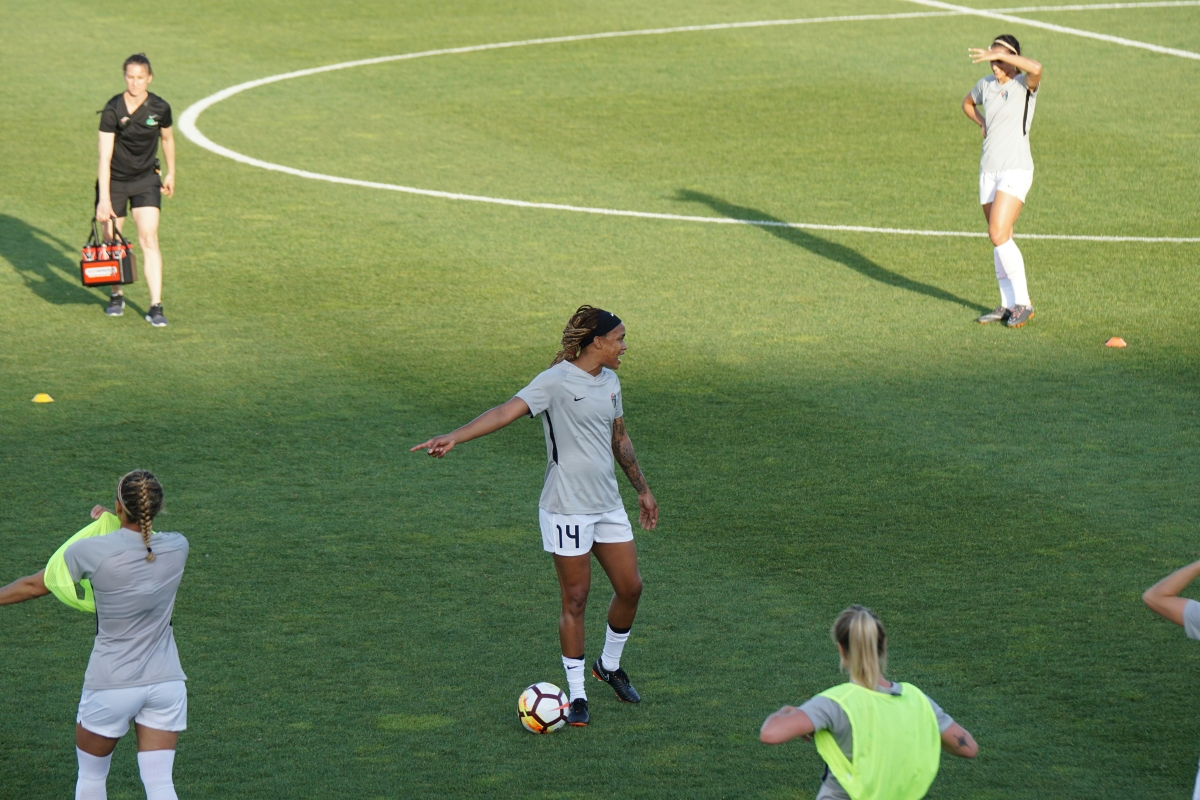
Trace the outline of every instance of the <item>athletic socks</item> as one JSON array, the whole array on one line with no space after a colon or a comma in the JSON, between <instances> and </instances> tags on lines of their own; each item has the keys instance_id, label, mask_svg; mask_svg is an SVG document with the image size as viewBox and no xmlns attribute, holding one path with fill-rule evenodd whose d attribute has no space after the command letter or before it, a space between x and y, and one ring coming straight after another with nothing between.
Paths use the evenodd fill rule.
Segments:
<instances>
[{"instance_id":1,"label":"athletic socks","mask_svg":"<svg viewBox=\"0 0 1200 800\"><path fill-rule=\"evenodd\" d=\"M564 655L562 659L563 665L566 672L570 698L572 702L579 698L586 699L585 682L585 659L582 655L578 658L571 658Z\"/></svg>"},{"instance_id":2,"label":"athletic socks","mask_svg":"<svg viewBox=\"0 0 1200 800\"><path fill-rule=\"evenodd\" d=\"M994 248L994 256L998 269L1002 268L1012 287L1014 305L1031 306L1027 286L1023 255L1011 237L1008 241Z\"/></svg>"},{"instance_id":3,"label":"athletic socks","mask_svg":"<svg viewBox=\"0 0 1200 800\"><path fill-rule=\"evenodd\" d=\"M615 630L609 625L606 628L605 645L601 655L602 666L608 671L619 670L622 651L629 636L630 628Z\"/></svg>"},{"instance_id":4,"label":"athletic socks","mask_svg":"<svg viewBox=\"0 0 1200 800\"><path fill-rule=\"evenodd\" d=\"M1008 277L1001 262L1000 256L998 250L994 250L994 267L998 282L1001 295L1001 305L1007 309L1012 309L1015 304L1012 282Z\"/></svg>"},{"instance_id":5,"label":"athletic socks","mask_svg":"<svg viewBox=\"0 0 1200 800\"><path fill-rule=\"evenodd\" d=\"M87 753L77 748L78 774L75 796L76 800L107 800L106 781L110 766L112 756L99 757Z\"/></svg>"},{"instance_id":6,"label":"athletic socks","mask_svg":"<svg viewBox=\"0 0 1200 800\"><path fill-rule=\"evenodd\" d=\"M152 750L138 753L138 760L141 777L145 788L147 800L178 800L173 784L172 772L175 750Z\"/></svg>"}]
</instances>

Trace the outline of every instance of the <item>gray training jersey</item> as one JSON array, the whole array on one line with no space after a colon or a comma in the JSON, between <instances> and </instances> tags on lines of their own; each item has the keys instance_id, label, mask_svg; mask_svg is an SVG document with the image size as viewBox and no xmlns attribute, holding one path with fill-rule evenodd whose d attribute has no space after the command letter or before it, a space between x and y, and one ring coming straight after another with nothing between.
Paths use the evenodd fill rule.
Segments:
<instances>
[{"instance_id":1,"label":"gray training jersey","mask_svg":"<svg viewBox=\"0 0 1200 800\"><path fill-rule=\"evenodd\" d=\"M1027 76L1023 73L1001 85L993 74L980 79L970 93L974 104L983 106L986 134L983 140L980 167L981 173L994 173L1006 170L1035 170L1030 149L1028 131L1032 124L1039 89L1029 94L1027 88ZM1028 94L1028 113L1025 111Z\"/></svg>"},{"instance_id":2,"label":"gray training jersey","mask_svg":"<svg viewBox=\"0 0 1200 800\"><path fill-rule=\"evenodd\" d=\"M90 579L95 595L97 631L83 686L87 690L126 688L186 679L179 660L171 625L176 592L181 580L189 550L187 539L179 533L153 533L149 541L156 558L152 563L145 560L147 554L140 532L122 528L109 534L77 541L65 550L65 561L73 580Z\"/></svg>"},{"instance_id":3,"label":"gray training jersey","mask_svg":"<svg viewBox=\"0 0 1200 800\"><path fill-rule=\"evenodd\" d=\"M827 697L816 696L799 707L813 722L815 730L829 730L848 761L853 759L853 736L851 724L845 712L837 702ZM826 769L826 774L815 800L850 800L849 796L830 772ZM943 733L955 723L932 698L926 696L936 716L939 732ZM899 696L902 692L901 685L893 680L891 687L886 689L881 686L880 691Z\"/></svg>"},{"instance_id":4,"label":"gray training jersey","mask_svg":"<svg viewBox=\"0 0 1200 800\"><path fill-rule=\"evenodd\" d=\"M595 514L622 508L622 502L614 473L614 458L612 450L613 421L623 416L621 388L615 372L607 368L593 376L564 360L543 372L515 395L528 404L532 416L542 416L546 440L548 461L539 506L554 514Z\"/></svg>"}]
</instances>

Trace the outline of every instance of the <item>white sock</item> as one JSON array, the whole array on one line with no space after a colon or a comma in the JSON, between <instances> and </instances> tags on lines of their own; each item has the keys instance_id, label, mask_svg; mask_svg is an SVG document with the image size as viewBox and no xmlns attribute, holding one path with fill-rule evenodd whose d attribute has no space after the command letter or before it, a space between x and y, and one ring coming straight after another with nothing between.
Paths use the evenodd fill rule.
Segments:
<instances>
[{"instance_id":1,"label":"white sock","mask_svg":"<svg viewBox=\"0 0 1200 800\"><path fill-rule=\"evenodd\" d=\"M147 800L179 800L174 789L172 775L175 750L152 750L138 753L138 760L141 777L145 788Z\"/></svg>"},{"instance_id":2,"label":"white sock","mask_svg":"<svg viewBox=\"0 0 1200 800\"><path fill-rule=\"evenodd\" d=\"M1014 240L1010 238L1007 242L995 248L995 254L1012 284L1015 305L1031 305L1027 287L1023 257Z\"/></svg>"},{"instance_id":3,"label":"white sock","mask_svg":"<svg viewBox=\"0 0 1200 800\"><path fill-rule=\"evenodd\" d=\"M106 781L110 766L112 756L99 757L86 753L77 747L78 775L75 796L76 800L107 800Z\"/></svg>"},{"instance_id":4,"label":"white sock","mask_svg":"<svg viewBox=\"0 0 1200 800\"><path fill-rule=\"evenodd\" d=\"M618 669L620 665L620 660L625 644L629 637L629 630L619 633L615 632L610 626L606 626L606 634L605 645L601 657L602 665L605 670L612 671Z\"/></svg>"},{"instance_id":5,"label":"white sock","mask_svg":"<svg viewBox=\"0 0 1200 800\"><path fill-rule=\"evenodd\" d=\"M576 659L563 656L562 661L566 674L571 702L579 698L586 699L585 682L585 658Z\"/></svg>"},{"instance_id":6,"label":"white sock","mask_svg":"<svg viewBox=\"0 0 1200 800\"><path fill-rule=\"evenodd\" d=\"M1012 309L1015 304L1013 286L1001 262L998 250L994 250L994 266L1001 295L1001 305L1005 308Z\"/></svg>"}]
</instances>

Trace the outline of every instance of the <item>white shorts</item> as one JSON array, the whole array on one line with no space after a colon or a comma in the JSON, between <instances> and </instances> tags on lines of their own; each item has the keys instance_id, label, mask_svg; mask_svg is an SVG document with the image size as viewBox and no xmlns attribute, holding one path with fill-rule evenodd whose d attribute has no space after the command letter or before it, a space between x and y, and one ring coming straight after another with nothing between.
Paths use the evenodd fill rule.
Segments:
<instances>
[{"instance_id":1,"label":"white shorts","mask_svg":"<svg viewBox=\"0 0 1200 800\"><path fill-rule=\"evenodd\" d=\"M1033 171L1012 169L993 173L985 173L981 172L979 182L980 200L981 206L994 202L996 191L1001 191L1016 197L1024 203L1027 194L1031 187L1033 178Z\"/></svg>"},{"instance_id":2,"label":"white shorts","mask_svg":"<svg viewBox=\"0 0 1200 800\"><path fill-rule=\"evenodd\" d=\"M591 551L593 543L615 543L632 541L634 537L629 519L623 507L597 514L573 515L562 515L539 508L539 517L544 549L557 555L572 556L585 555Z\"/></svg>"},{"instance_id":3,"label":"white shorts","mask_svg":"<svg viewBox=\"0 0 1200 800\"><path fill-rule=\"evenodd\" d=\"M185 730L187 718L187 695L185 681L171 681L149 685L115 689L83 690L76 719L86 730L104 737L118 739L128 732L130 720L152 729L175 732Z\"/></svg>"}]
</instances>

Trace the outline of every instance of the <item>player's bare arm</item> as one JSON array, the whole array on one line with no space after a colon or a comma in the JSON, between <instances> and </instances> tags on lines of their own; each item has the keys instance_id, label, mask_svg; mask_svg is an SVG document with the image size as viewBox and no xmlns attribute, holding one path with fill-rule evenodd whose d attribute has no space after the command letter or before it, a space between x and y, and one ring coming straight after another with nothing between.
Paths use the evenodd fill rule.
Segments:
<instances>
[{"instance_id":1,"label":"player's bare arm","mask_svg":"<svg viewBox=\"0 0 1200 800\"><path fill-rule=\"evenodd\" d=\"M114 215L112 206L110 186L110 176L111 164L115 143L115 134L101 131L99 135L98 147L99 155L98 173L99 189L99 200L96 210L96 220L102 222L107 222L112 219Z\"/></svg>"},{"instance_id":2,"label":"player's bare arm","mask_svg":"<svg viewBox=\"0 0 1200 800\"><path fill-rule=\"evenodd\" d=\"M1035 60L1013 53L998 45L994 45L990 48L969 48L968 53L973 63L992 62L998 61L1013 66L1027 74L1027 87L1031 92L1036 91L1042 76L1042 64Z\"/></svg>"},{"instance_id":3,"label":"player's bare arm","mask_svg":"<svg viewBox=\"0 0 1200 800\"><path fill-rule=\"evenodd\" d=\"M806 713L793 706L785 706L765 719L760 731L760 741L767 744L779 744L799 737L809 741L816 728Z\"/></svg>"},{"instance_id":4,"label":"player's bare arm","mask_svg":"<svg viewBox=\"0 0 1200 800\"><path fill-rule=\"evenodd\" d=\"M978 746L970 732L957 723L954 723L941 734L942 749L946 752L959 757L974 759L978 754Z\"/></svg>"},{"instance_id":5,"label":"player's bare arm","mask_svg":"<svg viewBox=\"0 0 1200 800\"><path fill-rule=\"evenodd\" d=\"M44 569L35 574L18 579L0 589L0 605L13 604L43 596L50 593L44 582Z\"/></svg>"},{"instance_id":6,"label":"player's bare arm","mask_svg":"<svg viewBox=\"0 0 1200 800\"><path fill-rule=\"evenodd\" d=\"M623 417L619 417L613 422L612 447L615 459L627 476L638 495L639 501L639 523L643 529L651 530L656 527L658 515L658 506L650 491L644 475L637 461L633 446L624 424Z\"/></svg>"},{"instance_id":7,"label":"player's bare arm","mask_svg":"<svg viewBox=\"0 0 1200 800\"><path fill-rule=\"evenodd\" d=\"M514 397L508 402L488 410L471 421L450 433L435 437L410 449L410 453L426 449L431 457L441 458L460 443L489 434L506 426L520 418L529 415L530 411L525 401L518 397Z\"/></svg>"},{"instance_id":8,"label":"player's bare arm","mask_svg":"<svg viewBox=\"0 0 1200 800\"><path fill-rule=\"evenodd\" d=\"M173 133L173 127L163 127L161 131L161 144L164 157L166 161L167 171L162 180L162 191L169 197L173 197L175 182L175 143Z\"/></svg>"},{"instance_id":9,"label":"player's bare arm","mask_svg":"<svg viewBox=\"0 0 1200 800\"><path fill-rule=\"evenodd\" d=\"M1179 596L1182 591L1200 575L1200 561L1197 561L1175 571L1158 582L1145 591L1142 598L1147 607L1164 618L1178 625L1183 625L1183 615L1188 599Z\"/></svg>"},{"instance_id":10,"label":"player's bare arm","mask_svg":"<svg viewBox=\"0 0 1200 800\"><path fill-rule=\"evenodd\" d=\"M986 126L985 121L979 113L972 94L968 93L961 104L965 115L973 122L981 128L983 136L986 138Z\"/></svg>"}]
</instances>

